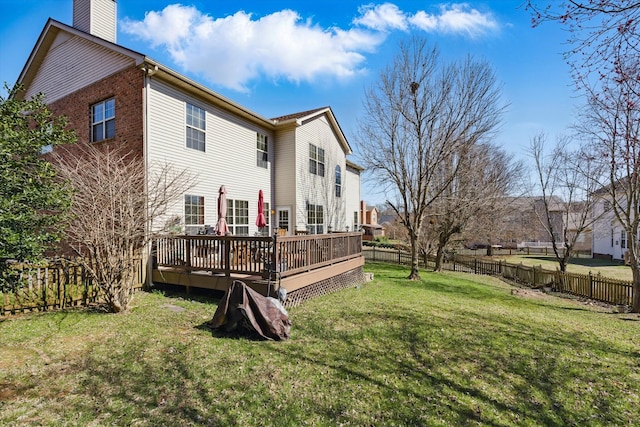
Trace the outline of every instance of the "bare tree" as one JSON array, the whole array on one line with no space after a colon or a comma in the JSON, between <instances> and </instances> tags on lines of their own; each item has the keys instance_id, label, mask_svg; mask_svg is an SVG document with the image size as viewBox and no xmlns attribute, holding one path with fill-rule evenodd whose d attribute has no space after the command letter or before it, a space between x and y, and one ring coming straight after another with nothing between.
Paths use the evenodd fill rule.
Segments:
<instances>
[{"instance_id":1,"label":"bare tree","mask_svg":"<svg viewBox=\"0 0 640 427\"><path fill-rule=\"evenodd\" d=\"M638 53L638 25L640 18L640 2L625 0L583 0L549 1L527 0L523 4L527 10L531 12L533 25L537 26L547 21L558 22L567 29L569 48L566 53L567 62L572 66L577 83L590 75L609 75L616 67L616 61L620 52Z\"/></svg>"},{"instance_id":2,"label":"bare tree","mask_svg":"<svg viewBox=\"0 0 640 427\"><path fill-rule=\"evenodd\" d=\"M592 178L599 175L598 164L579 150L571 150L569 146L571 141L565 137L559 138L555 146L547 153L546 148L546 134L540 133L531 139L528 154L534 162L537 188L541 195L532 198L534 211L549 236L555 256L561 271L565 272L569 259L575 252L576 244L585 233L591 229L597 217L594 213L596 182Z\"/></svg>"},{"instance_id":3,"label":"bare tree","mask_svg":"<svg viewBox=\"0 0 640 427\"><path fill-rule=\"evenodd\" d=\"M410 279L418 279L419 243L429 208L453 182L461 167L461 162L449 162L450 168L443 170L440 166L453 156L465 153L479 141L490 139L500 122L504 108L500 101L500 92L495 75L487 63L474 61L470 56L461 62L441 63L436 47L429 48L424 39L415 38L401 45L397 57L380 75L379 81L365 92L364 105L365 114L359 121L358 139L362 161L387 193L387 203L399 217L409 236L412 256Z\"/></svg>"},{"instance_id":4,"label":"bare tree","mask_svg":"<svg viewBox=\"0 0 640 427\"><path fill-rule=\"evenodd\" d=\"M457 161L462 163L459 172L450 185L435 202L430 210L434 230L437 237L436 271L441 270L444 252L451 239L456 235L460 235L474 218L485 216L490 217L493 223L500 212L495 209L500 206L500 202L510 191L520 170L519 162L513 162L513 157L500 148L488 143L473 146L464 156L460 156ZM491 244L487 252L491 254Z\"/></svg>"},{"instance_id":5,"label":"bare tree","mask_svg":"<svg viewBox=\"0 0 640 427\"><path fill-rule=\"evenodd\" d=\"M594 161L601 161L606 171L598 180L602 187L600 193L607 193L615 217L629 237L629 252L634 284L634 300L632 306L633 312L640 312L640 251L638 239L638 203L640 199L640 144L639 140L640 112L640 54L638 26L640 18L640 2L620 0L582 1L572 0L556 3L530 0L525 3L528 9L533 11L534 24L547 20L556 21L569 29L571 47L567 54L568 62L573 70L573 78L578 88L585 94L586 104L578 128L591 138L592 145L588 150Z\"/></svg>"},{"instance_id":6,"label":"bare tree","mask_svg":"<svg viewBox=\"0 0 640 427\"><path fill-rule=\"evenodd\" d=\"M600 188L597 194L608 201L613 217L620 225L628 237L628 251L634 286L634 297L632 308L633 312L640 312L640 243L638 239L640 228L640 218L638 214L640 203L640 79L608 79L600 83L599 89L590 92L588 104L582 112L578 128L591 142L587 150L594 162L599 162L604 172L592 177Z\"/></svg>"},{"instance_id":7,"label":"bare tree","mask_svg":"<svg viewBox=\"0 0 640 427\"><path fill-rule=\"evenodd\" d=\"M94 146L77 144L74 149L56 153L54 161L61 177L67 181L73 190L71 213L72 219L67 232L68 242L90 274L92 279L102 292L110 309L115 313L128 310L133 295L136 269L140 262L143 252L156 232L163 232L163 220L170 204L182 200L184 194L195 182L186 171L175 171L166 165L150 165L148 172L143 162L133 154L114 149L99 149Z\"/></svg>"}]
</instances>

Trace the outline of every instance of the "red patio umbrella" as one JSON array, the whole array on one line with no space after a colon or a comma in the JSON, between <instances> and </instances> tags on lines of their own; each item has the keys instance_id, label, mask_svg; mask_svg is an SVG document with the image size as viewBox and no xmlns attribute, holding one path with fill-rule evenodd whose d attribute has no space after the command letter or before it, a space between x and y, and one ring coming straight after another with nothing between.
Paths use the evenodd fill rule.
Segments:
<instances>
[{"instance_id":1,"label":"red patio umbrella","mask_svg":"<svg viewBox=\"0 0 640 427\"><path fill-rule=\"evenodd\" d=\"M260 188L258 195L258 215L256 221L256 226L260 229L264 228L266 225L266 219L264 213L264 197L263 192Z\"/></svg>"},{"instance_id":2,"label":"red patio umbrella","mask_svg":"<svg viewBox=\"0 0 640 427\"><path fill-rule=\"evenodd\" d=\"M218 205L218 220L215 231L217 235L221 235L223 236L229 234L229 229L228 225L226 221L227 203L226 198L226 189L224 185L222 185L219 190Z\"/></svg>"}]
</instances>

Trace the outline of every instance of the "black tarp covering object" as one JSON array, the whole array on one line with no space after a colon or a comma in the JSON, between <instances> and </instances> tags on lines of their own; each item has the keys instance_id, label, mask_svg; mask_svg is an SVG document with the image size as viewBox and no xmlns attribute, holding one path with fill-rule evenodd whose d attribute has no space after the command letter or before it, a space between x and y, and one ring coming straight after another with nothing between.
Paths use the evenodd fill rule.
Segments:
<instances>
[{"instance_id":1,"label":"black tarp covering object","mask_svg":"<svg viewBox=\"0 0 640 427\"><path fill-rule=\"evenodd\" d=\"M212 319L207 325L213 329L221 329L227 332L249 330L245 332L255 332L263 338L270 340L287 340L290 336L291 322L286 311L280 302L273 298L265 297L247 286L244 282L235 279L219 303L218 307Z\"/></svg>"}]
</instances>

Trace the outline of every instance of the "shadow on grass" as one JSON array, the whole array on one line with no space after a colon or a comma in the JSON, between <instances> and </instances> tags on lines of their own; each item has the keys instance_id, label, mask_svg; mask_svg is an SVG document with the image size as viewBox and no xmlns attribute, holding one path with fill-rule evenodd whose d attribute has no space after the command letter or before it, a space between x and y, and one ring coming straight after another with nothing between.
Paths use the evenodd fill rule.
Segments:
<instances>
[{"instance_id":1,"label":"shadow on grass","mask_svg":"<svg viewBox=\"0 0 640 427\"><path fill-rule=\"evenodd\" d=\"M285 359L297 360L311 366L325 366L341 389L359 390L358 382L373 395L382 395L382 402L399 402L387 407L382 419L377 419L381 424L428 425L444 420L444 424L461 425L471 422L486 425L535 425L556 426L589 424L616 425L624 424L630 415L629 409L617 407L617 401L628 386L633 394L632 378L619 389L607 388L609 378L617 378L634 368L634 356L592 336L559 331L498 315L448 311L439 316L416 317L415 312L394 312L363 311L350 314L352 324L367 324L372 316L383 315L387 326L373 328L363 334L346 330L317 336L326 349L348 348L348 351L337 351L330 357L321 349L311 350L307 347L293 346L276 347L275 351L282 353ZM325 417L334 416L328 402L314 401L312 406ZM312 336L321 326L299 325L299 335ZM360 424L362 419L343 415L337 421L348 424ZM575 356L575 349L591 356ZM392 347L377 343L394 343ZM389 382L389 377L402 380Z\"/></svg>"}]
</instances>

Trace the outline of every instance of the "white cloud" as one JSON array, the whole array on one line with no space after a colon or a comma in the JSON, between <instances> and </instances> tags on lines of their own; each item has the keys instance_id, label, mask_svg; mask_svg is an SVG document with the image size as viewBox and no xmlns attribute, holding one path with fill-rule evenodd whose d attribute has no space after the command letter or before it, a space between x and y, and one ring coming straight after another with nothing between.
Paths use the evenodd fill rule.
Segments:
<instances>
[{"instance_id":1,"label":"white cloud","mask_svg":"<svg viewBox=\"0 0 640 427\"><path fill-rule=\"evenodd\" d=\"M362 6L359 10L360 16L354 20L351 28L323 28L309 20L304 20L293 10L282 10L256 19L249 13L242 11L223 18L214 18L192 7L175 4L167 6L161 11L148 12L142 21L122 20L122 30L147 42L154 48L166 49L173 61L186 71L202 75L210 82L239 91L247 91L247 84L259 78L275 80L285 79L292 82L311 81L326 77L342 79L358 75L365 71L366 54L374 52L384 42L391 31L407 31L412 28L449 33L461 33L473 37L498 27L498 23L490 14L484 14L463 3L441 6L439 15L430 15L423 11L408 15L392 3Z\"/></svg>"},{"instance_id":2,"label":"white cloud","mask_svg":"<svg viewBox=\"0 0 640 427\"><path fill-rule=\"evenodd\" d=\"M359 13L362 15L358 18L354 19L354 24L361 25L365 27L379 31L401 30L404 31L407 29L407 24L405 14L396 5L389 3L383 3L385 4L377 5L371 4L359 7Z\"/></svg>"},{"instance_id":3,"label":"white cloud","mask_svg":"<svg viewBox=\"0 0 640 427\"><path fill-rule=\"evenodd\" d=\"M419 11L408 19L411 24L418 28L429 32L458 33L464 34L470 37L477 37L498 29L498 23L491 13L484 13L472 8L466 3L459 4L450 4L440 6L440 13L437 15L428 14L424 11Z\"/></svg>"},{"instance_id":4,"label":"white cloud","mask_svg":"<svg viewBox=\"0 0 640 427\"><path fill-rule=\"evenodd\" d=\"M166 48L173 60L187 71L204 75L211 82L240 91L246 91L246 84L261 76L277 80L283 78L293 82L310 81L322 76L342 78L354 76L364 70L365 57L362 52L373 52L385 39L375 32L358 29L343 30L335 28L324 29L308 21L303 21L296 12L289 10L279 11L254 20L251 15L241 11L224 18L216 18L200 13L196 8L179 5L171 5L159 12L148 12L143 21L123 20L123 31L138 36L153 46Z\"/></svg>"}]
</instances>

